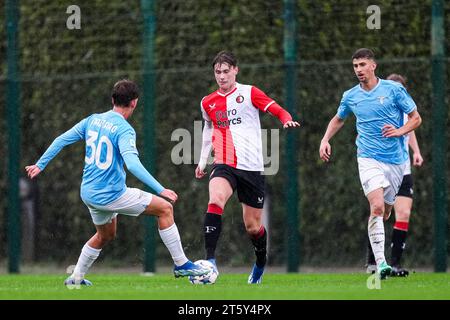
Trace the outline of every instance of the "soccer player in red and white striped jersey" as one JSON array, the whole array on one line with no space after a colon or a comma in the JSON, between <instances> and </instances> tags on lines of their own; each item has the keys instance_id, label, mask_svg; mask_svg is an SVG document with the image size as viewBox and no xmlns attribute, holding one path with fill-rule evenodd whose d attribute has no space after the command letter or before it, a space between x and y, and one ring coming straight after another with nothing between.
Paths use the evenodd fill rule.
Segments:
<instances>
[{"instance_id":1,"label":"soccer player in red and white striped jersey","mask_svg":"<svg viewBox=\"0 0 450 320\"><path fill-rule=\"evenodd\" d=\"M241 84L236 82L236 77L239 71L236 58L231 52L223 51L217 54L212 63L216 81L219 87L216 91L203 98L201 102L201 109L204 121L202 148L199 164L195 171L196 178L201 178L207 174L204 170L212 148L214 152L214 164L210 175L208 208L204 221L204 229L206 258L215 264L215 250L221 230L221 217L225 205L235 190L243 208L243 216L245 227L254 247L256 256L256 262L249 277L248 283L260 283L262 278L267 257L266 247L267 239L267 233L261 222L262 209L264 204L264 169L262 151L261 129L259 115L260 111L270 113L279 119L284 128L294 128L300 126L298 122L292 120L291 115L262 91L254 86Z\"/></svg>"}]
</instances>

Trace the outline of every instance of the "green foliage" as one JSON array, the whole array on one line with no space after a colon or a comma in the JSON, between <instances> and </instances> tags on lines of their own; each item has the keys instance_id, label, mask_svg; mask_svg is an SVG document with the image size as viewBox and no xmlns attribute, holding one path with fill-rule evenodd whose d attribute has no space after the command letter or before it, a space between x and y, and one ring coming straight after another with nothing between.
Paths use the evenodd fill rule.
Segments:
<instances>
[{"instance_id":1,"label":"green foliage","mask_svg":"<svg viewBox=\"0 0 450 320\"><path fill-rule=\"evenodd\" d=\"M430 265L432 260L432 186L431 121L430 42L431 0L409 3L390 0L381 1L381 30L368 30L366 25L368 1L323 1L299 0L297 4L298 78L296 118L303 124L298 131L298 177L300 185L300 207L301 261L303 265L364 265L368 205L360 186L356 162L354 119L350 119L332 142L333 158L330 164L323 164L318 157L318 147L328 122L335 113L343 92L356 84L349 58L357 47L372 47L377 54L379 76L384 77L392 72L403 73L408 79L408 85L423 117L423 125L416 131L425 161L423 168L415 170L415 200L405 261L409 265ZM201 121L200 100L216 88L211 66L212 59L218 51L226 49L236 52L240 64L239 82L256 85L282 105L284 101L283 32L283 1L173 1L156 1L156 124L143 124L141 108L130 121L137 131L139 150L145 150L142 132L145 125L155 125L157 134L157 168L155 175L163 185L178 192L180 199L175 207L175 217L187 255L195 259L203 257L202 223L208 197L207 182L194 179L195 164L173 165L171 159L172 148L179 142L171 141L173 130L183 127L193 133L194 121ZM139 1L131 2L96 0L76 2L81 9L81 30L67 30L66 25L68 0L39 1L20 1L20 63L22 75L22 142L21 167L35 162L55 137L89 114L110 109L110 88L119 78L129 77L141 83L141 63L142 19ZM83 144L75 144L63 150L37 179L40 191L37 251L37 260L74 264L83 243L95 232L88 212L78 196L83 166ZM250 265L253 261L253 253L242 223L242 208L234 196L225 209L223 230L217 251L219 263L223 265ZM269 264L283 265L286 253L284 141L286 134L280 130L280 172L266 179L272 202ZM134 266L142 263L142 219L120 217L117 239L104 250L100 261ZM3 22L0 26L0 92L4 92L6 34ZM6 154L6 123L0 117L0 154ZM262 128L280 128L279 121L268 115L261 115ZM158 238L157 261L169 263L171 258ZM6 193L6 165L3 161L0 170L0 193ZM1 222L0 259L6 256L5 224ZM5 197L0 199L0 220L5 221ZM129 174L128 185L143 188L141 183ZM4 94L0 94L0 112L5 113ZM446 3L447 25L450 17L450 2ZM0 11L0 20L4 21L4 10Z\"/></svg>"}]
</instances>

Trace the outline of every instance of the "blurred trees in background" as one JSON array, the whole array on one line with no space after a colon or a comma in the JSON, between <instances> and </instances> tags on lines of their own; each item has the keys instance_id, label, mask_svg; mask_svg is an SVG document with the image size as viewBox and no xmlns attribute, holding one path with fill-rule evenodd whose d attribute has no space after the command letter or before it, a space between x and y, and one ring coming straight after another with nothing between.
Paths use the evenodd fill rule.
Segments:
<instances>
[{"instance_id":1,"label":"blurred trees in background","mask_svg":"<svg viewBox=\"0 0 450 320\"><path fill-rule=\"evenodd\" d=\"M413 171L415 182L415 200L404 264L415 266L429 266L432 262L432 220L430 58L430 34L431 2L378 1L381 11L381 29L371 30L366 27L368 1L314 1L299 0L297 4L298 32L298 102L296 119L300 120L298 177L300 184L300 204L301 264L307 266L362 266L364 262L367 232L368 205L360 185L357 169L354 119L349 119L341 132L332 140L333 154L331 163L323 164L318 156L319 143L328 122L335 113L343 92L356 84L350 58L358 47L372 47L378 59L378 76L384 77L393 72L407 76L409 89L419 108L424 122L416 133L425 161L423 168ZM175 217L187 255L193 259L203 258L203 215L207 207L208 181L194 179L195 164L174 165L171 160L172 148L179 142L171 140L171 133L179 127L194 133L194 121L201 121L200 100L216 88L211 65L212 58L220 50L231 50L237 55L240 67L239 82L256 85L282 105L284 97L283 78L283 1L172 0L156 2L156 63L157 84L156 95L157 169L155 176L165 187L175 190L180 196L175 208ZM78 0L81 11L81 30L66 29L68 1L40 1L22 0L20 4L20 62L22 77L22 142L21 167L35 162L57 135L69 129L88 114L109 110L111 88L118 79L128 77L141 83L142 18L139 1ZM84 242L95 232L89 213L79 196L84 157L84 144L79 143L64 149L38 178L40 194L36 260L43 262L74 263ZM284 132L276 118L261 113L262 128L280 128L280 171L266 179L272 202L270 221L270 265L284 264L286 248L284 192ZM254 257L242 223L241 206L234 196L225 209L223 229L217 252L218 264L233 266L250 265ZM101 260L117 266L139 266L142 262L143 227L141 218L119 217L117 239L104 249ZM0 5L0 49L1 65L0 92L4 92L4 77L6 68L4 10ZM0 261L6 256L5 197L0 199ZM142 108L129 121L136 128L141 155L144 148L142 130L147 124L142 122ZM158 237L157 264L169 264L171 260ZM0 154L6 154L5 120L3 115L0 121ZM7 189L5 178L6 165L2 161L0 187L2 195ZM127 185L143 188L142 184L129 173ZM449 33L450 1L446 3L447 40ZM5 114L4 94L0 94L0 113ZM387 246L390 240L392 217L387 228Z\"/></svg>"}]
</instances>

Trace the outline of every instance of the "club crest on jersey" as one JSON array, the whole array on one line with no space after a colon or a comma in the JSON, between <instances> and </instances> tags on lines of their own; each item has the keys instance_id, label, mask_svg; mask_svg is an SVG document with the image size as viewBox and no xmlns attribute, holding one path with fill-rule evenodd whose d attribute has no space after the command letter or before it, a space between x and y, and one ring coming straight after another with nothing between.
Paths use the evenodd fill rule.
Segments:
<instances>
[{"instance_id":1,"label":"club crest on jersey","mask_svg":"<svg viewBox=\"0 0 450 320\"><path fill-rule=\"evenodd\" d=\"M379 96L378 98L381 104L384 104L384 99L388 97L383 96Z\"/></svg>"},{"instance_id":2,"label":"club crest on jersey","mask_svg":"<svg viewBox=\"0 0 450 320\"><path fill-rule=\"evenodd\" d=\"M244 101L244 97L241 95L240 95L236 98L236 102L238 103L242 103Z\"/></svg>"}]
</instances>

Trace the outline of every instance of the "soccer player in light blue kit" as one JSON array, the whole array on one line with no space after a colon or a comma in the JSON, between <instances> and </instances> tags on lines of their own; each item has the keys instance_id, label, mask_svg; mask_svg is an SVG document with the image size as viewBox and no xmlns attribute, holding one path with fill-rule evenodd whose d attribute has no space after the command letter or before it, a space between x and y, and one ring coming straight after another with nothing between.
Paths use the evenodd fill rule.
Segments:
<instances>
[{"instance_id":1,"label":"soccer player in light blue kit","mask_svg":"<svg viewBox=\"0 0 450 320\"><path fill-rule=\"evenodd\" d=\"M136 132L126 120L133 114L138 102L138 86L130 80L121 80L114 85L112 96L113 109L107 112L92 115L82 120L72 128L63 134L57 137L35 165L26 166L26 171L31 179L35 178L64 147L77 141L84 140L86 144L85 153L85 163L81 188L81 198L88 208L97 232L87 242L83 247L77 263L72 274L65 281L65 285L91 285L92 283L83 277L99 255L103 247L116 236L117 214L139 216L140 214L153 215L158 218L159 234L170 253L175 265L174 270L175 277L203 275L209 271L192 263L184 254L179 233L173 217L173 208L170 202L174 203L178 197L174 191L165 188L144 168L139 159L136 144ZM124 162L131 173L156 192L159 196L134 188L128 188L125 183L126 179Z\"/></svg>"},{"instance_id":2,"label":"soccer player in light blue kit","mask_svg":"<svg viewBox=\"0 0 450 320\"><path fill-rule=\"evenodd\" d=\"M397 194L401 184L408 156L404 141L405 135L418 127L421 123L421 118L413 100L402 85L393 81L381 79L375 76L375 70L377 66L373 52L369 49L361 48L352 55L353 69L360 83L344 93L336 115L330 121L321 142L319 151L321 160L328 162L331 156L331 147L328 141L342 128L345 119L352 113L356 116L357 137L356 141L358 166L360 179L364 192L370 204L370 215L368 223L368 234L377 266L377 272L382 280L390 275L392 268L386 262L384 251L385 239L384 221L389 218ZM404 124L404 113L408 114L408 121Z\"/></svg>"}]
</instances>

